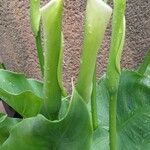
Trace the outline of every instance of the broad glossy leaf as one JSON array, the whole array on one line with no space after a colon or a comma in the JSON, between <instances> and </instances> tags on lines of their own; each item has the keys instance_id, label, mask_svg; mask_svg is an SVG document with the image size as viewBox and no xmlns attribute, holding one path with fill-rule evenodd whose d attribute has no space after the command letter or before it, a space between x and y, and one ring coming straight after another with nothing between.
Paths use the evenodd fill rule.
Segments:
<instances>
[{"instance_id":1,"label":"broad glossy leaf","mask_svg":"<svg viewBox=\"0 0 150 150\"><path fill-rule=\"evenodd\" d=\"M106 128L102 126L102 128L99 123L99 127L94 131L93 137L92 148L91 150L110 150L109 145L109 140L108 125Z\"/></svg>"},{"instance_id":2,"label":"broad glossy leaf","mask_svg":"<svg viewBox=\"0 0 150 150\"><path fill-rule=\"evenodd\" d=\"M122 74L122 75L119 88L118 99L117 117L118 119L118 140L119 148L122 150L132 150L130 149L139 150L149 150L150 146L150 78L147 76L142 76L138 74L131 72L127 71Z\"/></svg>"},{"instance_id":3,"label":"broad glossy leaf","mask_svg":"<svg viewBox=\"0 0 150 150\"><path fill-rule=\"evenodd\" d=\"M59 120L63 118L64 118L64 117L66 114L68 110L70 102L71 101L66 98L64 98L63 100L62 98L61 105L59 112L59 117L58 115Z\"/></svg>"},{"instance_id":4,"label":"broad glossy leaf","mask_svg":"<svg viewBox=\"0 0 150 150\"><path fill-rule=\"evenodd\" d=\"M94 131L92 147L92 150L109 150L109 132L108 134L109 126L109 105L108 101L109 99L109 95L106 84L106 80L105 75L104 78L103 76L97 85L96 91L96 95L97 105L99 123L98 128Z\"/></svg>"},{"instance_id":5,"label":"broad glossy leaf","mask_svg":"<svg viewBox=\"0 0 150 150\"><path fill-rule=\"evenodd\" d=\"M7 115L0 113L0 148L1 146L5 140L9 137L9 132L13 126L17 124L17 123L21 121L20 119L12 118L7 117Z\"/></svg>"},{"instance_id":6,"label":"broad glossy leaf","mask_svg":"<svg viewBox=\"0 0 150 150\"><path fill-rule=\"evenodd\" d=\"M10 132L10 136L3 145L1 149L2 150L14 150L18 149L25 150L75 150L90 150L91 141L92 137L92 127L89 113L87 109L86 105L76 91L74 91L74 95L72 99L71 104L69 107L69 111L63 119L59 121L50 121L43 116L39 115L35 117L25 119L16 125Z\"/></svg>"},{"instance_id":7,"label":"broad glossy leaf","mask_svg":"<svg viewBox=\"0 0 150 150\"><path fill-rule=\"evenodd\" d=\"M143 75L143 74L146 75L150 76L150 49L149 49L145 56L144 60L140 67L139 68L138 72Z\"/></svg>"},{"instance_id":8,"label":"broad glossy leaf","mask_svg":"<svg viewBox=\"0 0 150 150\"><path fill-rule=\"evenodd\" d=\"M149 64L146 69L145 74L146 75L150 77L150 64Z\"/></svg>"},{"instance_id":9,"label":"broad glossy leaf","mask_svg":"<svg viewBox=\"0 0 150 150\"><path fill-rule=\"evenodd\" d=\"M120 79L117 103L117 121L118 149L116 150L149 150L150 144L150 78L147 76L142 76L139 74L135 72L129 71L123 71L121 75L121 79ZM98 84L97 89L97 100L99 120L99 128L96 130L94 135L93 150L109 150L109 140L108 129L109 127L108 122L109 124L108 118L109 114L108 109L108 103L109 99L108 95L108 91L106 87L106 79L102 78Z\"/></svg>"},{"instance_id":10,"label":"broad glossy leaf","mask_svg":"<svg viewBox=\"0 0 150 150\"><path fill-rule=\"evenodd\" d=\"M0 69L0 98L4 101L20 114L24 117L30 117L36 115L37 115L40 110L40 109L43 102L42 96L43 98L42 88L42 84L41 82L30 79L26 79L24 75L23 74L19 74L12 72Z\"/></svg>"}]
</instances>

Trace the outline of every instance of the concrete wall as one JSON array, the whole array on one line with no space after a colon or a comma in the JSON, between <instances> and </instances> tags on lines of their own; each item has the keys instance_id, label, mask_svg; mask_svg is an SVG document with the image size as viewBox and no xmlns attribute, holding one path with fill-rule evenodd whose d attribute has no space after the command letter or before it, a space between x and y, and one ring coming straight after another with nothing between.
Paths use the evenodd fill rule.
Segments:
<instances>
[{"instance_id":1,"label":"concrete wall","mask_svg":"<svg viewBox=\"0 0 150 150\"><path fill-rule=\"evenodd\" d=\"M38 66L38 62L36 57L36 53L33 36L31 32L29 20L29 0L25 1L26 0L0 0L0 55L3 61L8 69L20 72L24 72L28 77L40 78L40 72ZM122 62L122 66L126 68L137 68L138 64L141 62L143 57L150 46L150 0L127 0L127 10L126 14L127 24L127 29L126 40ZM80 52L81 51L83 30L83 24L85 5L85 0L65 0L64 5L65 6L63 24L63 28L65 40L64 65L63 69L64 73L65 86L70 90L71 77L75 77L78 73ZM98 66L97 71L99 76L104 72L106 68L106 64L108 53L108 49L110 42L110 29L108 28L101 51L98 57ZM44 0L43 3L47 2Z\"/></svg>"}]
</instances>

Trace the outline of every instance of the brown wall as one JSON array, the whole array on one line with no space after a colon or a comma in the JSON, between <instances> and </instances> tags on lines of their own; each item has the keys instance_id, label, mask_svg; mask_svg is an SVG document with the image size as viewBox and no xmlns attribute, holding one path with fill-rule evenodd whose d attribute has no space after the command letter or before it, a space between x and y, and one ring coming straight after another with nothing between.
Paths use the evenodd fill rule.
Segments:
<instances>
[{"instance_id":1,"label":"brown wall","mask_svg":"<svg viewBox=\"0 0 150 150\"><path fill-rule=\"evenodd\" d=\"M38 67L34 42L33 36L31 32L29 20L29 1L21 0L0 0L0 55L7 68L16 71L20 72L24 72L27 76L39 78L40 74ZM150 46L150 0L128 0L127 5L126 20L127 18L127 28L126 41L122 63L124 67L129 68L137 68L138 64L142 61L143 56ZM83 24L85 1L83 0L65 0L65 7L64 14L63 27L65 38L64 66L64 74L65 84L69 90L71 78L77 76L79 65L79 60L82 42ZM98 75L105 71L109 44L110 38L109 28L103 44L103 47L98 58ZM42 1L45 2L46 0Z\"/></svg>"}]
</instances>

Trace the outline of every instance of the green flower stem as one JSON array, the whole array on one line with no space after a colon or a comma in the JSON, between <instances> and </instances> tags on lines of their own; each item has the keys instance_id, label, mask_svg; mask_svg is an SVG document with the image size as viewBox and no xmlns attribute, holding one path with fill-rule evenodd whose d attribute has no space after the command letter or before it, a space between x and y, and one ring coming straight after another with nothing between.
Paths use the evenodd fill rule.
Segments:
<instances>
[{"instance_id":1,"label":"green flower stem","mask_svg":"<svg viewBox=\"0 0 150 150\"><path fill-rule=\"evenodd\" d=\"M114 0L114 11L113 15L112 34L112 38L109 57L109 61L108 63L106 76L107 80L107 85L109 93L110 98L109 105L109 130L110 146L110 150L116 150L117 148L117 138L116 127L117 105L117 97L119 81L120 77L121 69L120 65L121 57L122 52L125 38L125 19L124 15L126 3L125 0Z\"/></svg>"},{"instance_id":2,"label":"green flower stem","mask_svg":"<svg viewBox=\"0 0 150 150\"><path fill-rule=\"evenodd\" d=\"M98 117L97 110L96 95L96 66L95 69L93 77L93 87L91 99L91 110L92 116L93 130L96 130L98 126Z\"/></svg>"},{"instance_id":3,"label":"green flower stem","mask_svg":"<svg viewBox=\"0 0 150 150\"><path fill-rule=\"evenodd\" d=\"M138 72L143 75L148 73L149 72L150 72L149 70L146 70L150 68L149 65L150 67L150 49L149 49L142 64L139 69ZM150 74L149 73L149 75L150 75Z\"/></svg>"},{"instance_id":4,"label":"green flower stem","mask_svg":"<svg viewBox=\"0 0 150 150\"><path fill-rule=\"evenodd\" d=\"M109 107L110 105L109 110L109 132L110 146L110 150L116 150L117 146L117 135L116 122L117 106L117 92L113 92L115 93L110 93L110 98Z\"/></svg>"},{"instance_id":5,"label":"green flower stem","mask_svg":"<svg viewBox=\"0 0 150 150\"><path fill-rule=\"evenodd\" d=\"M44 106L47 118L51 119L52 120L58 119L58 115L61 103L61 89L59 85L58 76L58 71L59 59L61 51L61 27L62 21L63 5L63 1L61 0L52 0L45 6L41 9L43 26L44 31L45 45L45 52L44 71L44 88L43 86L44 94Z\"/></svg>"},{"instance_id":6,"label":"green flower stem","mask_svg":"<svg viewBox=\"0 0 150 150\"><path fill-rule=\"evenodd\" d=\"M93 86L92 84L94 72L96 61L97 54L103 39L105 31L111 15L112 9L104 2L100 0L99 1L95 0L87 0L86 17L85 24L84 41L82 55L80 67L80 70L77 82L77 90L82 97L85 102L89 102L91 99L91 97Z\"/></svg>"},{"instance_id":7,"label":"green flower stem","mask_svg":"<svg viewBox=\"0 0 150 150\"><path fill-rule=\"evenodd\" d=\"M107 84L110 98L109 105L109 129L110 146L110 150L116 150L117 144L117 139L116 126L117 106L117 98L118 88L120 76L121 71L120 70L120 65L121 55L124 43L125 33L125 20L123 17L122 22L120 25L119 32L120 35L117 36L120 42L118 44L117 40L113 43L111 44L113 44L111 48L109 60L106 76L107 78ZM116 48L119 50L115 53L112 52L117 49L114 48ZM118 47L115 46L119 45L118 46Z\"/></svg>"},{"instance_id":8,"label":"green flower stem","mask_svg":"<svg viewBox=\"0 0 150 150\"><path fill-rule=\"evenodd\" d=\"M35 36L36 44L37 52L39 61L40 67L42 74L43 76L44 74L44 58L43 53L42 46L41 42L42 44L41 39L41 33L40 28L36 37Z\"/></svg>"}]
</instances>

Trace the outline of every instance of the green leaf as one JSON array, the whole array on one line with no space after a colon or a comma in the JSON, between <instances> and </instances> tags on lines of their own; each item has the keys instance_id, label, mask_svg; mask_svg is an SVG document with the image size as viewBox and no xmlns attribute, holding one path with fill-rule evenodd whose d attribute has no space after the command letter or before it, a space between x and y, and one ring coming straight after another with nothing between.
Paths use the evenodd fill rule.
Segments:
<instances>
[{"instance_id":1,"label":"green leaf","mask_svg":"<svg viewBox=\"0 0 150 150\"><path fill-rule=\"evenodd\" d=\"M9 137L9 132L13 126L17 124L17 123L21 121L21 119L11 118L7 117L7 115L0 113L0 148L1 146L5 140Z\"/></svg>"},{"instance_id":2,"label":"green leaf","mask_svg":"<svg viewBox=\"0 0 150 150\"><path fill-rule=\"evenodd\" d=\"M138 71L139 73L143 75L146 75L150 76L150 49L149 49L145 56L145 58Z\"/></svg>"},{"instance_id":3,"label":"green leaf","mask_svg":"<svg viewBox=\"0 0 150 150\"><path fill-rule=\"evenodd\" d=\"M41 10L42 19L44 34L45 53L44 72L44 85L43 89L44 93L44 104L46 117L51 119L52 120L58 119L58 115L61 103L61 95L62 93L59 81L60 81L58 77L58 72L61 70L59 65L60 65L61 52L62 48L62 36L61 38L62 32L61 26L62 24L63 4L63 0L52 0L44 6Z\"/></svg>"},{"instance_id":4,"label":"green leaf","mask_svg":"<svg viewBox=\"0 0 150 150\"><path fill-rule=\"evenodd\" d=\"M150 78L147 76L142 76L138 74L131 72L127 71L122 75L122 79L120 82L118 97L118 111L117 109L118 127L117 131L118 133L118 140L119 148L122 150L132 150L130 149L139 150L149 150L150 144Z\"/></svg>"},{"instance_id":5,"label":"green leaf","mask_svg":"<svg viewBox=\"0 0 150 150\"><path fill-rule=\"evenodd\" d=\"M63 98L65 99L62 99L61 103L61 107L59 113L59 118L58 116L59 120L63 118L64 118L64 117L68 111L70 102L67 98Z\"/></svg>"},{"instance_id":6,"label":"green leaf","mask_svg":"<svg viewBox=\"0 0 150 150\"><path fill-rule=\"evenodd\" d=\"M109 150L109 102L108 104L109 99L109 95L108 90L106 84L106 80L105 76L103 76L97 85L96 92L97 107L98 117L98 127L94 132L92 146L92 150Z\"/></svg>"},{"instance_id":7,"label":"green leaf","mask_svg":"<svg viewBox=\"0 0 150 150\"><path fill-rule=\"evenodd\" d=\"M144 75L150 76L150 63L147 67L145 72Z\"/></svg>"},{"instance_id":8,"label":"green leaf","mask_svg":"<svg viewBox=\"0 0 150 150\"><path fill-rule=\"evenodd\" d=\"M69 107L69 111L63 119L59 121L50 121L43 116L39 115L35 117L25 119L19 123L10 131L10 135L9 137L3 145L1 149L2 150L14 150L18 149L25 150L75 150L90 150L91 141L92 137L92 127L89 113L87 109L86 105L82 99L74 89L74 96Z\"/></svg>"},{"instance_id":9,"label":"green leaf","mask_svg":"<svg viewBox=\"0 0 150 150\"><path fill-rule=\"evenodd\" d=\"M149 150L150 144L150 78L147 76L143 76L135 72L129 71L123 71L121 75L117 100L117 134L118 138L117 139L117 143L118 147L117 150ZM97 89L97 101L99 121L99 128L95 131L94 136L94 141L92 146L93 150L109 150L109 116L109 97L108 90L106 84L106 78L103 77L98 84Z\"/></svg>"},{"instance_id":10,"label":"green leaf","mask_svg":"<svg viewBox=\"0 0 150 150\"><path fill-rule=\"evenodd\" d=\"M109 145L109 136L108 129L102 126L101 128L99 124L99 126L94 132L92 145L92 149L90 150L110 150ZM122 149L117 149L120 150Z\"/></svg>"},{"instance_id":11,"label":"green leaf","mask_svg":"<svg viewBox=\"0 0 150 150\"><path fill-rule=\"evenodd\" d=\"M79 76L77 82L77 89L80 94L86 102L89 102L91 100L92 88L93 90L92 84L95 67L97 56L98 51L102 43L102 42L107 25L111 16L112 10L106 3L101 0L87 0L86 15L85 23L84 40L82 55L81 61L80 68Z\"/></svg>"},{"instance_id":12,"label":"green leaf","mask_svg":"<svg viewBox=\"0 0 150 150\"><path fill-rule=\"evenodd\" d=\"M12 72L0 69L0 98L4 101L20 114L24 117L29 117L34 116L38 114L41 108L41 106L43 102L42 84L41 82L30 79L26 79L24 75L23 74L19 74Z\"/></svg>"}]
</instances>

